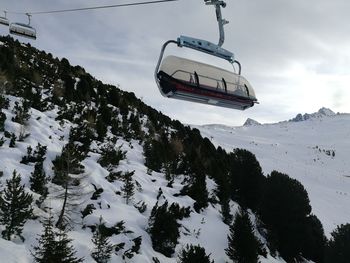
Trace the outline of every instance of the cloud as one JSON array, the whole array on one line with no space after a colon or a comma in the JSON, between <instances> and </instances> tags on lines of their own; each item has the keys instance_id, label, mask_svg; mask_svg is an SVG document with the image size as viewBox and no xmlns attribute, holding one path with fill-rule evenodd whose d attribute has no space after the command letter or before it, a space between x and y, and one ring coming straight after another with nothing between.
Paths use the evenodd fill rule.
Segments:
<instances>
[{"instance_id":1,"label":"cloud","mask_svg":"<svg viewBox=\"0 0 350 263\"><path fill-rule=\"evenodd\" d=\"M260 104L244 112L162 98L152 77L161 46L166 40L175 39L180 35L188 35L218 43L218 31L214 8L206 6L202 1L187 0L156 5L62 14L33 16L32 22L38 31L38 40L31 44L59 57L66 57L74 64L79 64L97 78L112 84L120 84L122 89L133 92L147 103L173 118L189 123L221 123L231 125L241 125L248 116L261 122L273 122L293 118L298 112L312 112L323 106L331 107L335 111L350 111L350 106L346 103L350 98L348 90L350 63L350 18L348 14L350 4L347 0L320 1L253 0L249 1L243 0L227 1L227 6L223 11L223 17L231 22L225 26L226 37L224 47L235 53L236 57L242 64L244 75L254 87ZM47 1L41 0L4 0L1 8L18 11L62 9L96 5L96 1L77 0L73 2L68 0ZM216 59L192 51L170 46L166 54L175 54L217 65L224 65ZM26 22L26 16L11 15L10 18ZM106 0L97 4L116 4L111 0ZM3 27L0 33L6 34ZM125 0L120 3L130 2Z\"/></svg>"}]
</instances>

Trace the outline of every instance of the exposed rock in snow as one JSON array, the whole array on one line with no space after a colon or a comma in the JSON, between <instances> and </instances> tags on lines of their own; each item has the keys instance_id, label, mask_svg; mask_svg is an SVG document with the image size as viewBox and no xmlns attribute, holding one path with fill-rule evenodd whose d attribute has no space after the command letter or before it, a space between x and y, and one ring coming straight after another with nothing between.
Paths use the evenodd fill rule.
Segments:
<instances>
[{"instance_id":1,"label":"exposed rock in snow","mask_svg":"<svg viewBox=\"0 0 350 263\"><path fill-rule=\"evenodd\" d=\"M301 113L297 114L295 118L291 119L290 121L294 122L305 121L305 120L321 118L325 116L332 116L336 115L332 110L328 108L322 107L319 111L311 114L306 113L302 115Z\"/></svg>"},{"instance_id":2,"label":"exposed rock in snow","mask_svg":"<svg viewBox=\"0 0 350 263\"><path fill-rule=\"evenodd\" d=\"M249 118L245 121L245 122L243 126L253 126L260 125L262 124L257 121L253 119Z\"/></svg>"}]
</instances>

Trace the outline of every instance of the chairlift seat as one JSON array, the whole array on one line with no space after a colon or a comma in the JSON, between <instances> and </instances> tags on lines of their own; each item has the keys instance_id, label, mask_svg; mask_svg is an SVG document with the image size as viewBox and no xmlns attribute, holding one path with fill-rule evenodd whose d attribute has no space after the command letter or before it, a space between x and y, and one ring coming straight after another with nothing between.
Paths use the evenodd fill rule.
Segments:
<instances>
[{"instance_id":1,"label":"chairlift seat","mask_svg":"<svg viewBox=\"0 0 350 263\"><path fill-rule=\"evenodd\" d=\"M257 101L253 88L243 76L214 66L175 56L167 56L163 60L157 75L157 81L161 94L166 97L196 102L218 106L242 110L252 107Z\"/></svg>"},{"instance_id":2,"label":"chairlift seat","mask_svg":"<svg viewBox=\"0 0 350 263\"><path fill-rule=\"evenodd\" d=\"M18 36L26 37L32 39L36 39L36 29L28 25L20 23L11 23L9 29L11 34L20 35Z\"/></svg>"},{"instance_id":3,"label":"chairlift seat","mask_svg":"<svg viewBox=\"0 0 350 263\"><path fill-rule=\"evenodd\" d=\"M1 17L0 15L0 24L7 26L9 26L9 20L5 17Z\"/></svg>"}]
</instances>

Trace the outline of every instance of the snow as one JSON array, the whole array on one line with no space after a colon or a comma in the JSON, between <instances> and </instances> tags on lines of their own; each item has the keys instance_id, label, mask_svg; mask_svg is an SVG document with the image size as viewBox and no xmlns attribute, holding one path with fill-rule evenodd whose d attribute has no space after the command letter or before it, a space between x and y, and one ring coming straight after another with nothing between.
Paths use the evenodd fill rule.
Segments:
<instances>
[{"instance_id":1,"label":"snow","mask_svg":"<svg viewBox=\"0 0 350 263\"><path fill-rule=\"evenodd\" d=\"M350 114L335 114L323 108L311 118L298 122L287 122L239 127L229 127L221 125L193 126L200 130L202 135L209 138L214 145L222 147L231 152L234 148L244 148L255 154L266 176L274 170L285 173L301 182L307 190L314 214L321 220L328 238L337 225L350 222L350 180L350 163L348 159L350 155Z\"/></svg>"}]
</instances>

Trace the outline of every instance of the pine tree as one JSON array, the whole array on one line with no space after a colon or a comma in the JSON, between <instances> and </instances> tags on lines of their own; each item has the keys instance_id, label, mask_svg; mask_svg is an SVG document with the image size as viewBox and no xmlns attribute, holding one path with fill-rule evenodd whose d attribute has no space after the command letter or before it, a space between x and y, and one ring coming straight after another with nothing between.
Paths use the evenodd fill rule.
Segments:
<instances>
[{"instance_id":1,"label":"pine tree","mask_svg":"<svg viewBox=\"0 0 350 263\"><path fill-rule=\"evenodd\" d=\"M206 177L204 173L199 170L201 169L196 169L196 172L190 174L188 178L189 183L181 190L181 194L190 196L190 197L196 201L194 204L194 208L197 213L201 212L200 211L208 206L208 192L206 184Z\"/></svg>"},{"instance_id":2,"label":"pine tree","mask_svg":"<svg viewBox=\"0 0 350 263\"><path fill-rule=\"evenodd\" d=\"M240 263L258 263L258 253L260 244L253 232L253 227L251 222L247 211L241 209L236 216L233 224L230 228L230 234L228 237L228 247L225 251L228 256L232 261Z\"/></svg>"},{"instance_id":3,"label":"pine tree","mask_svg":"<svg viewBox=\"0 0 350 263\"><path fill-rule=\"evenodd\" d=\"M124 199L125 197L126 203L127 205L134 194L135 186L132 177L135 171L132 172L126 172L124 175L124 184L122 188L123 194Z\"/></svg>"},{"instance_id":4,"label":"pine tree","mask_svg":"<svg viewBox=\"0 0 350 263\"><path fill-rule=\"evenodd\" d=\"M35 192L43 196L45 198L48 192L48 188L46 187L47 179L45 172L43 168L43 163L41 162L37 162L35 165L33 174L32 172L29 180L30 182L30 189Z\"/></svg>"},{"instance_id":5,"label":"pine tree","mask_svg":"<svg viewBox=\"0 0 350 263\"><path fill-rule=\"evenodd\" d=\"M52 182L56 184L60 185L64 188L59 197L63 199L62 207L56 226L60 228L60 229L64 229L70 220L68 213L73 210L72 207L76 206L76 201L78 200L81 193L80 182L80 178L78 176L72 177L72 174L77 175L84 173L84 166L80 163L84 159L84 155L77 149L76 143L70 142L63 148L61 156L58 156L53 160L55 176L53 177Z\"/></svg>"},{"instance_id":6,"label":"pine tree","mask_svg":"<svg viewBox=\"0 0 350 263\"><path fill-rule=\"evenodd\" d=\"M315 262L321 263L324 262L326 243L327 245L327 239L325 236L322 224L318 218L314 215L310 215L305 221L304 234L305 232L302 248L302 256Z\"/></svg>"},{"instance_id":7,"label":"pine tree","mask_svg":"<svg viewBox=\"0 0 350 263\"><path fill-rule=\"evenodd\" d=\"M74 248L71 244L72 239L69 239L65 230L61 230L56 234L58 238L58 239L55 243L55 263L78 263L83 262L84 258L78 258L75 256L76 252Z\"/></svg>"},{"instance_id":8,"label":"pine tree","mask_svg":"<svg viewBox=\"0 0 350 263\"><path fill-rule=\"evenodd\" d=\"M101 156L98 160L98 162L101 166L109 168L110 167L114 165L116 166L118 165L120 161L124 159L126 155L126 152L121 149L121 146L117 147L115 147L115 144L111 142L109 142L101 148Z\"/></svg>"},{"instance_id":9,"label":"pine tree","mask_svg":"<svg viewBox=\"0 0 350 263\"><path fill-rule=\"evenodd\" d=\"M350 225L348 222L348 224L337 226L337 227L331 234L331 238L328 243L328 245L326 251L326 258L325 262L330 263L336 262L337 263L344 263L349 262L350 254Z\"/></svg>"},{"instance_id":10,"label":"pine tree","mask_svg":"<svg viewBox=\"0 0 350 263\"><path fill-rule=\"evenodd\" d=\"M53 168L55 174L52 180L52 182L58 185L65 185L70 179L69 174L79 174L84 172L84 166L80 163L85 157L78 149L77 144L70 142L62 148L62 155L56 157L52 162L54 166Z\"/></svg>"},{"instance_id":11,"label":"pine tree","mask_svg":"<svg viewBox=\"0 0 350 263\"><path fill-rule=\"evenodd\" d=\"M40 263L56 263L56 256L55 258L56 248L55 233L53 227L53 219L51 215L47 220L44 221L44 227L43 232L38 240L38 245L34 247L34 254L32 251L31 253L34 258L35 262Z\"/></svg>"},{"instance_id":12,"label":"pine tree","mask_svg":"<svg viewBox=\"0 0 350 263\"><path fill-rule=\"evenodd\" d=\"M102 217L100 217L99 222L99 224L96 229L93 235L92 241L95 246L93 251L91 254L95 261L99 263L106 263L110 260L112 251L113 249L112 245L109 243L108 236L105 235L102 230L103 225L102 222Z\"/></svg>"},{"instance_id":13,"label":"pine tree","mask_svg":"<svg viewBox=\"0 0 350 263\"><path fill-rule=\"evenodd\" d=\"M12 118L13 121L18 123L21 125L19 135L19 140L22 141L23 141L26 136L25 133L25 127L30 117L29 108L30 110L30 104L29 100L24 99L21 103L23 104L21 105L20 106L18 102L15 102L15 105L13 110L15 114L15 117Z\"/></svg>"},{"instance_id":14,"label":"pine tree","mask_svg":"<svg viewBox=\"0 0 350 263\"><path fill-rule=\"evenodd\" d=\"M177 243L177 240L180 235L178 230L179 224L177 223L177 219L174 215L168 208L168 202L165 202L163 205L159 206L156 204L151 211L151 215L149 219L149 228L148 230L152 240L152 246L154 250L163 254L169 258L175 251L175 247Z\"/></svg>"},{"instance_id":15,"label":"pine tree","mask_svg":"<svg viewBox=\"0 0 350 263\"><path fill-rule=\"evenodd\" d=\"M301 183L295 179L290 178L288 175L280 173L276 171L272 171L270 175L266 178L266 182L264 190L264 194L262 198L259 211L261 218L265 225L268 231L267 237L270 246L273 250L277 250L286 261L291 261L298 257L303 251L305 246L304 241L308 239L309 231L305 231L305 226L307 219L311 212L310 202L307 191Z\"/></svg>"},{"instance_id":16,"label":"pine tree","mask_svg":"<svg viewBox=\"0 0 350 263\"><path fill-rule=\"evenodd\" d=\"M204 248L199 246L200 245L195 246L191 245L187 245L186 248L181 251L179 257L178 263L213 263L215 262L210 260L210 255L206 255L205 249Z\"/></svg>"},{"instance_id":17,"label":"pine tree","mask_svg":"<svg viewBox=\"0 0 350 263\"><path fill-rule=\"evenodd\" d=\"M83 262L83 258L79 258L75 257L75 251L72 245L70 244L72 240L67 237L67 233L63 231L56 232L53 226L53 219L51 215L48 219L44 221L44 228L43 232L38 240L38 245L34 247L34 252L31 252L35 262L40 263L78 263Z\"/></svg>"},{"instance_id":18,"label":"pine tree","mask_svg":"<svg viewBox=\"0 0 350 263\"><path fill-rule=\"evenodd\" d=\"M0 107L0 132L4 132L5 130L5 125L6 117L5 113L2 112Z\"/></svg>"},{"instance_id":19,"label":"pine tree","mask_svg":"<svg viewBox=\"0 0 350 263\"><path fill-rule=\"evenodd\" d=\"M21 103L22 105L18 104L20 103L16 101L14 106L13 111L15 115L12 120L22 125L23 125L29 120L30 116L29 109L30 109L30 105L29 100L22 100Z\"/></svg>"},{"instance_id":20,"label":"pine tree","mask_svg":"<svg viewBox=\"0 0 350 263\"><path fill-rule=\"evenodd\" d=\"M6 180L6 187L3 192L0 196L0 223L5 226L5 230L1 232L4 239L11 240L12 234L18 235L24 242L24 239L21 235L25 223L32 215L32 209L31 205L33 200L32 196L24 191L24 185L20 185L21 181L21 176L14 170L12 178L10 180Z\"/></svg>"},{"instance_id":21,"label":"pine tree","mask_svg":"<svg viewBox=\"0 0 350 263\"><path fill-rule=\"evenodd\" d=\"M10 148L14 148L16 144L16 140L17 138L15 134L13 133L11 133L10 141L9 146Z\"/></svg>"},{"instance_id":22,"label":"pine tree","mask_svg":"<svg viewBox=\"0 0 350 263\"><path fill-rule=\"evenodd\" d=\"M259 163L256 158L254 154L244 149L235 149L230 155L230 166L231 195L235 201L237 201L241 206L248 207L254 211L256 211L261 199L263 186L264 186L265 178L263 174Z\"/></svg>"},{"instance_id":23,"label":"pine tree","mask_svg":"<svg viewBox=\"0 0 350 263\"><path fill-rule=\"evenodd\" d=\"M220 200L221 207L221 211L223 222L228 225L230 225L232 221L233 218L230 212L230 203L229 205L230 200L228 199L222 199L224 200Z\"/></svg>"}]
</instances>

